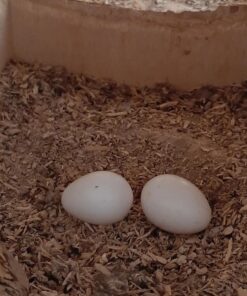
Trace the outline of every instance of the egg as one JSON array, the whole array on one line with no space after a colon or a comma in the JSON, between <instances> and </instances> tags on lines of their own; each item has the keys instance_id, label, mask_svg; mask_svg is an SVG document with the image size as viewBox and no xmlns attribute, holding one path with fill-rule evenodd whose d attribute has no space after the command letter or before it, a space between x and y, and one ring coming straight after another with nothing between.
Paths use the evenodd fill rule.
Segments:
<instances>
[{"instance_id":1,"label":"egg","mask_svg":"<svg viewBox=\"0 0 247 296\"><path fill-rule=\"evenodd\" d=\"M128 182L121 176L115 173L107 171L98 171L83 176L72 183L65 189L62 195L62 204L64 209L71 215L88 223L102 225L113 224L125 218L130 210L133 203L133 192Z\"/></svg>"},{"instance_id":2,"label":"egg","mask_svg":"<svg viewBox=\"0 0 247 296\"><path fill-rule=\"evenodd\" d=\"M142 191L141 198L141 202L144 213L150 222L161 229L174 234L191 234L200 232L206 228L210 222L212 213L208 202L203 193L193 184L189 181L181 177L167 174L165 175L161 175L154 178L147 182Z\"/></svg>"}]
</instances>

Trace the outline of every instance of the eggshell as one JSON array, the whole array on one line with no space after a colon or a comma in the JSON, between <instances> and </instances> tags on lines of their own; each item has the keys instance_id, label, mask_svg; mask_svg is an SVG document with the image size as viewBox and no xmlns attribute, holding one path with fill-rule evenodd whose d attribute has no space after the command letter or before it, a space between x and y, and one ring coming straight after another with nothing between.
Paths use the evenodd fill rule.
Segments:
<instances>
[{"instance_id":1,"label":"eggshell","mask_svg":"<svg viewBox=\"0 0 247 296\"><path fill-rule=\"evenodd\" d=\"M204 195L196 186L186 179L173 175L167 175L158 176L150 180L144 187L141 196L141 201L143 210L148 220L156 226L168 232L179 234L190 234L199 232L205 229L211 221L211 209L207 200Z\"/></svg>"},{"instance_id":2,"label":"eggshell","mask_svg":"<svg viewBox=\"0 0 247 296\"><path fill-rule=\"evenodd\" d=\"M69 185L62 194L62 204L65 210L71 215L88 223L105 225L117 222L125 218L131 208L133 201L133 192L128 182L121 176L112 172L106 171L99 171L97 172L91 173L81 177Z\"/></svg>"}]
</instances>

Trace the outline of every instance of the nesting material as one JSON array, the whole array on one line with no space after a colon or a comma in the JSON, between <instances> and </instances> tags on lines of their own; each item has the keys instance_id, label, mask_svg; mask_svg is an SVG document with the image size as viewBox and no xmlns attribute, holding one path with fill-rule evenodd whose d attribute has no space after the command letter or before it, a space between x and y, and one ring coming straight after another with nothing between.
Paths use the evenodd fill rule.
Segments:
<instances>
[{"instance_id":1,"label":"nesting material","mask_svg":"<svg viewBox=\"0 0 247 296\"><path fill-rule=\"evenodd\" d=\"M24 270L13 256L5 247L1 246L0 247L0 295L3 296L28 296L28 292L29 286L28 280Z\"/></svg>"},{"instance_id":2,"label":"nesting material","mask_svg":"<svg viewBox=\"0 0 247 296\"><path fill-rule=\"evenodd\" d=\"M167 85L158 85L152 88L137 88L117 85L108 81L95 81L80 75L73 75L60 68L44 67L13 62L8 65L0 77L0 230L1 239L16 255L25 268L30 282L30 296L83 295L238 295L247 289L247 267L246 263L247 227L247 167L246 163L247 155L247 83L223 88L206 87L190 92L180 92ZM165 173L179 175L191 181L204 192L213 210L213 217L208 228L200 234L188 236L176 236L157 229L148 222L141 209L140 194L145 183L153 177ZM61 194L66 186L81 175L98 170L108 170L121 174L129 181L134 191L135 203L130 215L124 221L112 226L92 226L71 217L61 208Z\"/></svg>"},{"instance_id":3,"label":"nesting material","mask_svg":"<svg viewBox=\"0 0 247 296\"><path fill-rule=\"evenodd\" d=\"M216 10L220 6L247 5L247 0L76 0L79 1L87 2L91 3L104 4L140 10L150 10L154 11L163 12L171 11L176 13L180 13L186 11L201 11Z\"/></svg>"}]
</instances>

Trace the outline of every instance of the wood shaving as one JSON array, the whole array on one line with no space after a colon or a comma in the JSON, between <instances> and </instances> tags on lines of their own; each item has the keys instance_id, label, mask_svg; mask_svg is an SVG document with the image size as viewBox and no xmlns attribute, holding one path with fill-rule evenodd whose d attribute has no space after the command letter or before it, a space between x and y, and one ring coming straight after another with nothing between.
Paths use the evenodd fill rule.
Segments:
<instances>
[{"instance_id":1,"label":"wood shaving","mask_svg":"<svg viewBox=\"0 0 247 296\"><path fill-rule=\"evenodd\" d=\"M226 227L223 233L225 236L231 235L234 230L232 226L228 226L227 229Z\"/></svg>"},{"instance_id":2,"label":"wood shaving","mask_svg":"<svg viewBox=\"0 0 247 296\"><path fill-rule=\"evenodd\" d=\"M238 291L238 296L247 296L247 289L245 289L239 288Z\"/></svg>"},{"instance_id":3,"label":"wood shaving","mask_svg":"<svg viewBox=\"0 0 247 296\"><path fill-rule=\"evenodd\" d=\"M29 285L27 277L24 270L14 258L11 253L6 250L3 246L0 246L0 295L3 296L26 296L28 295Z\"/></svg>"},{"instance_id":4,"label":"wood shaving","mask_svg":"<svg viewBox=\"0 0 247 296\"><path fill-rule=\"evenodd\" d=\"M30 296L129 295L213 295L236 296L247 289L247 231L247 217L245 209L247 194L247 83L218 88L209 86L189 92L179 91L166 84L140 88L117 84L110 81L97 81L88 77L69 73L63 68L10 62L0 76L0 239L18 258L21 265L25 268L30 284ZM140 204L140 194L144 185L150 178L163 173L176 174L186 178L203 190L213 210L213 217L208 229L196 235L188 236L175 236L153 227L144 216ZM68 184L80 176L98 170L110 170L123 175L130 183L134 191L135 203L128 217L116 225L106 226L88 225L69 216L61 207L61 193Z\"/></svg>"},{"instance_id":5,"label":"wood shaving","mask_svg":"<svg viewBox=\"0 0 247 296\"><path fill-rule=\"evenodd\" d=\"M223 260L227 263L230 259L232 254L233 243L233 241L231 238L228 243L227 252L225 258L225 260Z\"/></svg>"}]
</instances>

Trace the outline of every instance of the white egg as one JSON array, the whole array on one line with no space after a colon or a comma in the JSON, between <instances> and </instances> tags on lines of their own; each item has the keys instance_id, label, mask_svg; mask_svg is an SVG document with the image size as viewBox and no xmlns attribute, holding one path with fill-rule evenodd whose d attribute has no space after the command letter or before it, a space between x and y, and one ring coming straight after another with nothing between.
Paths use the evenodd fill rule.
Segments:
<instances>
[{"instance_id":1,"label":"white egg","mask_svg":"<svg viewBox=\"0 0 247 296\"><path fill-rule=\"evenodd\" d=\"M97 172L91 173L81 177L69 185L62 194L62 204L65 210L71 215L88 223L102 225L112 224L124 219L127 215L133 203L133 192L128 182L121 176L115 173L107 171L99 171Z\"/></svg>"},{"instance_id":2,"label":"white egg","mask_svg":"<svg viewBox=\"0 0 247 296\"><path fill-rule=\"evenodd\" d=\"M143 210L148 220L156 226L168 232L179 234L190 234L199 232L205 229L211 221L211 209L207 200L204 195L196 186L186 179L173 175L166 174L158 176L150 180L144 187L141 196L141 201Z\"/></svg>"}]
</instances>

